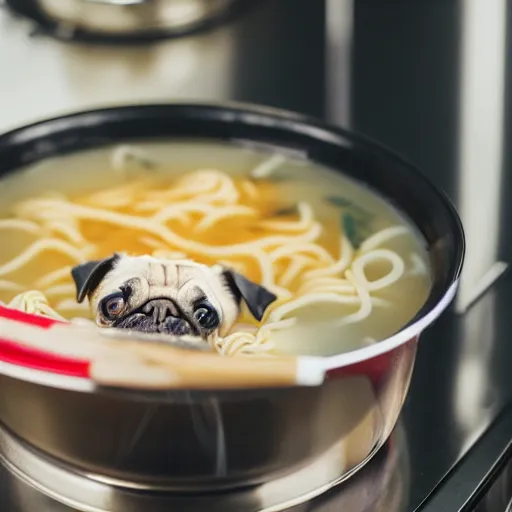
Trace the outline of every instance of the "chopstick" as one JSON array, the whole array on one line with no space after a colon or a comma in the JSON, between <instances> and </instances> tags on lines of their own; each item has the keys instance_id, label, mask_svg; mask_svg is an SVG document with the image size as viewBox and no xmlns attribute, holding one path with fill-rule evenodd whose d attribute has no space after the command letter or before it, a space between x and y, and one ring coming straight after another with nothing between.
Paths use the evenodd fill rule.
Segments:
<instances>
[{"instance_id":1,"label":"chopstick","mask_svg":"<svg viewBox=\"0 0 512 512\"><path fill-rule=\"evenodd\" d=\"M42 322L33 315L13 315L0 306L0 336L4 342L25 351L31 351L36 360L45 356L66 358L69 364L86 364L89 379L99 386L119 387L145 389L184 389L277 387L301 385L308 386L320 385L325 377L325 370L319 358L302 356L250 357L229 358L220 356L212 352L202 350L202 340L191 338L161 338L100 329L95 326L80 326L58 322ZM0 342L0 361L4 351Z\"/></svg>"}]
</instances>

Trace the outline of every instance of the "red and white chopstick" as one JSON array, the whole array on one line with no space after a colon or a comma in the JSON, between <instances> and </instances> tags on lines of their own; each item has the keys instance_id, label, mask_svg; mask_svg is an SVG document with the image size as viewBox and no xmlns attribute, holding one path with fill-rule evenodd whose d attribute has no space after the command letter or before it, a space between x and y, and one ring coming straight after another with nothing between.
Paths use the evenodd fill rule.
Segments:
<instances>
[{"instance_id":1,"label":"red and white chopstick","mask_svg":"<svg viewBox=\"0 0 512 512\"><path fill-rule=\"evenodd\" d=\"M37 343L23 343L23 334L29 331L29 338L37 340L37 336L30 335L35 330L48 330L57 325L66 325L59 321L47 317L25 313L20 311L0 306L0 360L7 363L37 370L75 377L84 378L89 378L89 361L85 358L70 357L61 353L53 353L48 351L45 344L41 344L41 348L37 348ZM17 333L13 336L12 332Z\"/></svg>"},{"instance_id":2,"label":"red and white chopstick","mask_svg":"<svg viewBox=\"0 0 512 512\"><path fill-rule=\"evenodd\" d=\"M239 358L235 361L207 352L190 350L160 342L150 337L112 331L102 332L94 326L84 327L18 311L0 306L0 361L17 367L72 377L89 379L99 385L158 389L181 388L218 388L269 387L299 385L313 386L322 384L325 376L325 370L320 358L309 357Z\"/></svg>"}]
</instances>

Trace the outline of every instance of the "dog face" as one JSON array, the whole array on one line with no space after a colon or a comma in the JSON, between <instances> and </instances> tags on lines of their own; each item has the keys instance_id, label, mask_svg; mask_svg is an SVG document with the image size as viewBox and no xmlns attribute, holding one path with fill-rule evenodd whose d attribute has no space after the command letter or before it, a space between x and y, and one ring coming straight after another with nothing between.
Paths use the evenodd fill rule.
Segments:
<instances>
[{"instance_id":1,"label":"dog face","mask_svg":"<svg viewBox=\"0 0 512 512\"><path fill-rule=\"evenodd\" d=\"M251 313L260 321L266 309L277 298L271 292L235 272L219 266L210 267L187 260L179 261L157 259L149 256L132 257L116 254L110 258L89 262L72 268L72 274L77 290L77 301L81 302L88 297L97 326L123 328L149 333L162 333L178 336L187 335L200 336L205 339L215 334L224 336L229 332L240 313L241 302L245 301Z\"/></svg>"}]
</instances>

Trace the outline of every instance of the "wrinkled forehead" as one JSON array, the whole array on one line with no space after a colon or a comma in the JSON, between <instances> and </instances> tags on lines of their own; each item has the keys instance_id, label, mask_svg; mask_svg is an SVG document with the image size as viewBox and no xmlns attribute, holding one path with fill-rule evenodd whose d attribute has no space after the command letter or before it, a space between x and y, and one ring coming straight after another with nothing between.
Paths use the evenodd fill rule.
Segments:
<instances>
[{"instance_id":1,"label":"wrinkled forehead","mask_svg":"<svg viewBox=\"0 0 512 512\"><path fill-rule=\"evenodd\" d=\"M139 283L150 290L154 289L159 290L179 291L183 286L193 286L200 289L208 296L213 295L218 296L222 291L222 280L219 272L205 265L187 260L162 260L150 256L130 257L126 256L119 259L112 270L108 273L105 280L100 286L99 295L107 294L131 282L135 285Z\"/></svg>"}]
</instances>

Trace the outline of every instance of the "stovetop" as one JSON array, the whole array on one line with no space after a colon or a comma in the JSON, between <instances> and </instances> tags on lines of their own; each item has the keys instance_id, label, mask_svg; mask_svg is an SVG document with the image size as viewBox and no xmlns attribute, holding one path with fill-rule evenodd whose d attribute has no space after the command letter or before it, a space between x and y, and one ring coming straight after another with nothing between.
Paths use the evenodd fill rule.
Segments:
<instances>
[{"instance_id":1,"label":"stovetop","mask_svg":"<svg viewBox=\"0 0 512 512\"><path fill-rule=\"evenodd\" d=\"M432 180L446 190L460 210L467 233L468 251L466 267L457 304L423 335L409 395L399 423L405 439L400 453L407 455L407 470L396 473L403 492L399 503L381 509L411 511L506 510L504 504L487 509L491 494L480 501L486 490L499 488L503 499L510 498L508 447L512 434L512 343L512 317L508 303L512 298L512 276L505 271L512 247L508 234L512 221L512 209L506 195L512 176L506 141L510 139L511 62L510 58L512 17L508 0L387 0L257 0L237 18L215 29L188 37L140 46L103 46L61 42L37 33L30 24L0 9L0 130L73 110L109 105L167 100L238 101L261 103L314 115L379 140L417 164ZM340 510L327 496L324 502L306 510ZM372 486L362 472L350 485ZM373 472L378 467L375 461L364 471Z\"/></svg>"}]
</instances>

